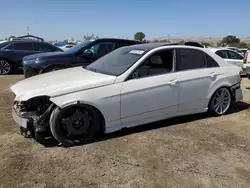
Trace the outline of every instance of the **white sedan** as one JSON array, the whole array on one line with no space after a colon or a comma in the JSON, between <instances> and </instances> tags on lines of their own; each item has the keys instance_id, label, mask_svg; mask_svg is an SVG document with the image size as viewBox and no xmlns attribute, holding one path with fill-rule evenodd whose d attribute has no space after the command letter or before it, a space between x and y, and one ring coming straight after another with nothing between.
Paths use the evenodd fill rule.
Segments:
<instances>
[{"instance_id":1,"label":"white sedan","mask_svg":"<svg viewBox=\"0 0 250 188\"><path fill-rule=\"evenodd\" d=\"M98 132L110 133L122 129L157 121L172 117L209 111L216 115L224 115L228 110L232 102L240 101L243 97L241 87L241 79L239 74L241 68L230 64L207 49L181 45L173 45L148 43L120 48L103 57L86 67L76 67L36 76L16 83L11 88L15 95L12 114L15 121L22 127L22 132L31 131L36 140L42 139L41 133L50 130L55 138L64 145L73 145L80 142L86 142Z\"/></svg>"},{"instance_id":2,"label":"white sedan","mask_svg":"<svg viewBox=\"0 0 250 188\"><path fill-rule=\"evenodd\" d=\"M240 54L233 50L225 48L207 48L211 51L218 55L226 61L230 63L234 64L242 68L243 68L243 62L244 56L241 54Z\"/></svg>"}]
</instances>

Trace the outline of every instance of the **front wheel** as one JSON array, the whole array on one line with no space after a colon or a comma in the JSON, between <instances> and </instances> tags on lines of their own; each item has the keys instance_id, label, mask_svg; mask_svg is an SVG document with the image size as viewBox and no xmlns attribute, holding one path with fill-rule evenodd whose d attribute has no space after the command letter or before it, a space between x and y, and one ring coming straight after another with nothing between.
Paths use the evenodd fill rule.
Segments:
<instances>
[{"instance_id":1,"label":"front wheel","mask_svg":"<svg viewBox=\"0 0 250 188\"><path fill-rule=\"evenodd\" d=\"M11 74L12 70L12 67L10 63L6 60L0 60L0 75L6 75Z\"/></svg>"},{"instance_id":2,"label":"front wheel","mask_svg":"<svg viewBox=\"0 0 250 188\"><path fill-rule=\"evenodd\" d=\"M223 115L227 112L231 104L231 94L229 89L224 87L219 89L218 89L213 96L210 101L209 105L209 109L213 114L218 116Z\"/></svg>"},{"instance_id":3,"label":"front wheel","mask_svg":"<svg viewBox=\"0 0 250 188\"><path fill-rule=\"evenodd\" d=\"M101 119L97 111L93 108L89 106L81 105L75 105L73 106L67 107L63 109L59 108L56 108L52 113L50 119L50 127L52 134L56 140L62 144L64 146L72 146L80 143L84 143L88 141L94 137L96 133L100 130L101 120Z\"/></svg>"}]
</instances>

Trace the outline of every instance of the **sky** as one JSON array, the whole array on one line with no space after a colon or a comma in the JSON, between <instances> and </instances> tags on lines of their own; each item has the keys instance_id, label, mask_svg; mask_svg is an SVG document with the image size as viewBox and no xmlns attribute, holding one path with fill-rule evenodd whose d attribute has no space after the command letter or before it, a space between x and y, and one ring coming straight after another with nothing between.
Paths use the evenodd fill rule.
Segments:
<instances>
[{"instance_id":1,"label":"sky","mask_svg":"<svg viewBox=\"0 0 250 188\"><path fill-rule=\"evenodd\" d=\"M140 31L146 34L146 39L152 39L160 37L175 36L201 36L222 37L231 34L240 37L246 37L250 36L250 0L154 0L0 0L1 7L0 16L0 39L13 35L16 36L24 35L27 30L27 26L29 26L31 34L40 36L47 40L63 40L72 38L82 40L84 35L93 33L100 37L126 37L133 38L134 34Z\"/></svg>"}]
</instances>

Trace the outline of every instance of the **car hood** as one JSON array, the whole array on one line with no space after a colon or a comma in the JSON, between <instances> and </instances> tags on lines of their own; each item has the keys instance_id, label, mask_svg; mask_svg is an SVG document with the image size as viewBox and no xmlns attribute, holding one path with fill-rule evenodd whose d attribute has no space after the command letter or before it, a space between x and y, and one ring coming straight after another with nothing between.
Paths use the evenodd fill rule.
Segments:
<instances>
[{"instance_id":1,"label":"car hood","mask_svg":"<svg viewBox=\"0 0 250 188\"><path fill-rule=\"evenodd\" d=\"M23 59L24 61L38 59L45 59L52 58L65 57L72 56L72 54L61 52L48 52L44 53L40 53L26 56Z\"/></svg>"},{"instance_id":2,"label":"car hood","mask_svg":"<svg viewBox=\"0 0 250 188\"><path fill-rule=\"evenodd\" d=\"M112 84L115 82L116 77L99 73L93 72L85 69L81 67L76 67L74 68L70 68L47 73L35 76L21 81L11 86L10 88L16 96L15 100L24 101L34 97L41 96L47 96L51 97L63 95L74 92L80 91Z\"/></svg>"}]
</instances>

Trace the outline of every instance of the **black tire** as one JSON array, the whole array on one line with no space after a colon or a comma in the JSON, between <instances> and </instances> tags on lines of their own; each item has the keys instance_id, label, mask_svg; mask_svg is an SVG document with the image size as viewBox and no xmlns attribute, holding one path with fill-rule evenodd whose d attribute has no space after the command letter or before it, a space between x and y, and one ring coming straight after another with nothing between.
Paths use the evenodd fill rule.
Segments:
<instances>
[{"instance_id":1,"label":"black tire","mask_svg":"<svg viewBox=\"0 0 250 188\"><path fill-rule=\"evenodd\" d=\"M58 65L54 65L56 66L52 66L45 69L44 73L51 72L59 70L66 68L65 67Z\"/></svg>"},{"instance_id":2,"label":"black tire","mask_svg":"<svg viewBox=\"0 0 250 188\"><path fill-rule=\"evenodd\" d=\"M79 144L83 144L89 141L99 132L101 125L101 117L98 112L97 110L96 110L92 107L87 105L77 104L78 105L73 105L69 107L62 109L58 107L55 109L53 111L50 117L50 126L51 132L54 138L64 146L69 147L69 146L73 146ZM75 139L73 140L66 137L68 136L65 136L62 130L62 125L61 120L65 112L71 108L78 108L86 110L90 113L93 119L93 124L89 127L88 132L88 133L84 135L79 139Z\"/></svg>"},{"instance_id":3,"label":"black tire","mask_svg":"<svg viewBox=\"0 0 250 188\"><path fill-rule=\"evenodd\" d=\"M209 102L209 107L208 105L209 111L210 113L215 116L220 116L226 114L230 108L232 101L232 95L230 90L228 89L230 88L225 87L221 87L223 88L220 88L217 90L216 91L211 98ZM227 91L228 99L228 103L226 108L225 106L225 110L221 113L217 112L219 111L215 109L214 101L216 96L218 96L216 95L220 93L219 92L223 91L221 90Z\"/></svg>"},{"instance_id":4,"label":"black tire","mask_svg":"<svg viewBox=\"0 0 250 188\"><path fill-rule=\"evenodd\" d=\"M12 65L9 61L2 59L0 59L0 75L8 75L12 73Z\"/></svg>"}]
</instances>

